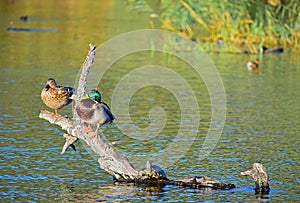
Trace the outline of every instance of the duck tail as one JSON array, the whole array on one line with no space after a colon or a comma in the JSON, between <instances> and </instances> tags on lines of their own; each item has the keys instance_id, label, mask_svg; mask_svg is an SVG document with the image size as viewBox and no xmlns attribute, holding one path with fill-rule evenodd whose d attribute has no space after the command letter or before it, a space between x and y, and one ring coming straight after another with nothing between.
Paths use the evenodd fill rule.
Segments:
<instances>
[{"instance_id":1,"label":"duck tail","mask_svg":"<svg viewBox=\"0 0 300 203\"><path fill-rule=\"evenodd\" d=\"M69 95L69 99L73 99L71 100L75 99L75 89L71 87L66 87L66 91L67 91Z\"/></svg>"}]
</instances>

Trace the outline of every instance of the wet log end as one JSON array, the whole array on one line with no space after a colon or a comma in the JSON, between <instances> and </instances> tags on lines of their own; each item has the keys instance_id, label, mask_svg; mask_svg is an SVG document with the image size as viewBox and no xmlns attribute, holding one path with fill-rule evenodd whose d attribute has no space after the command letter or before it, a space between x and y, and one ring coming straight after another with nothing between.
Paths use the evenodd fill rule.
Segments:
<instances>
[{"instance_id":1,"label":"wet log end","mask_svg":"<svg viewBox=\"0 0 300 203\"><path fill-rule=\"evenodd\" d=\"M266 168L260 163L254 163L252 169L239 173L243 176L252 176L255 182L255 192L257 193L268 194L270 190L269 183L268 179L269 181L268 175L266 171Z\"/></svg>"}]
</instances>

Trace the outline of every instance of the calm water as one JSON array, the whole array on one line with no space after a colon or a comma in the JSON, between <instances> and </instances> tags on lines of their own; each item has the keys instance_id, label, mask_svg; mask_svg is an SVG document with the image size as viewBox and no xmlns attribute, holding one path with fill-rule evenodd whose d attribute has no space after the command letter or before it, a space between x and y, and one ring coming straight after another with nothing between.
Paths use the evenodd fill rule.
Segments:
<instances>
[{"instance_id":1,"label":"calm water","mask_svg":"<svg viewBox=\"0 0 300 203\"><path fill-rule=\"evenodd\" d=\"M59 155L65 139L61 138L64 132L58 127L38 118L39 110L48 108L40 101L40 92L48 77L55 77L60 84L73 86L79 70L88 50L88 43L100 44L119 34L138 29L151 28L148 15L130 11L122 1L84 1L80 2L63 1L64 3L51 2L7 1L2 0L0 4L0 72L1 76L0 87L1 104L0 109L0 155L1 159L0 188L1 202L85 202L89 201L128 202L258 202L262 201L283 202L292 202L300 200L299 158L300 102L299 60L292 59L287 52L280 55L265 55L261 58L261 67L259 73L249 73L245 67L246 62L257 56L209 53L221 76L226 94L227 105L225 126L221 138L212 152L207 158L199 161L199 150L207 133L211 116L211 106L208 91L202 79L177 58L160 53L143 52L127 56L117 61L108 71L99 86L105 101L110 104L115 86L128 72L145 65L157 64L171 68L187 80L194 92L199 103L201 121L194 141L183 157L169 157L177 161L166 169L168 177L172 179L181 178L187 175L207 175L221 181L234 183L238 188L228 191L202 191L168 186L159 191L150 192L144 188L114 185L112 177L100 169L93 155L91 156L82 143L77 143L77 152L69 150L63 155ZM109 141L117 141L116 148L132 158L132 163L138 167L143 164L138 161L147 158L156 159L158 164L163 165L164 160L157 156L158 152L177 140L176 136L182 123L193 123L193 120L181 120L181 114L177 98L166 89L156 86L149 86L143 88L130 98L129 110L132 121L138 128L146 128L151 123L149 112L153 106L162 106L167 116L166 124L158 136L145 139L136 139L123 133L122 129L115 124L101 127L101 131ZM253 163L260 161L267 167L270 178L271 192L267 199L258 199L253 192L254 183L252 179L238 176L240 172L251 168ZM56 32L20 32L6 31L8 27L53 28ZM118 125L126 126L126 121L122 120L122 114L118 114ZM21 15L30 15L29 21L25 22L18 20ZM71 114L72 106L62 109L61 114ZM154 26L159 24L157 19L151 19ZM97 58L99 63L107 58Z\"/></svg>"}]
</instances>

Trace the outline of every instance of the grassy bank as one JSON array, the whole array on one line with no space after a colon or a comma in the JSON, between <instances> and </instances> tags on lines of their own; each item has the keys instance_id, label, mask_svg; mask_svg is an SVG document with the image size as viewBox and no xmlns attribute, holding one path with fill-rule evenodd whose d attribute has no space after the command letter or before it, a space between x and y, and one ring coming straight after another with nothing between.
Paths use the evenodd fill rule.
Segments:
<instances>
[{"instance_id":1,"label":"grassy bank","mask_svg":"<svg viewBox=\"0 0 300 203\"><path fill-rule=\"evenodd\" d=\"M257 53L259 49L262 45L269 47L281 46L288 47L294 54L299 55L300 51L300 20L299 16L300 10L300 2L297 0L224 0L217 1L213 0L176 0L160 0L155 3L160 4L160 11L152 11L158 13L162 29L169 30L180 33L190 38L202 43L208 42L207 49L215 49L216 45L217 39L221 38L224 40L223 51L237 53ZM147 11L153 4L153 2L142 0L129 0L131 4L139 2L139 5L147 5Z\"/></svg>"}]
</instances>

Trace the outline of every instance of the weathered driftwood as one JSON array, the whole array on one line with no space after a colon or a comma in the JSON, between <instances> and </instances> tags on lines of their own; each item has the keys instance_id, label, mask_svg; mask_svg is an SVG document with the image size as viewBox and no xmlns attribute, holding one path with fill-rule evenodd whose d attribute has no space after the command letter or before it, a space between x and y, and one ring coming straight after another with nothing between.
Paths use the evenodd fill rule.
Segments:
<instances>
[{"instance_id":1,"label":"weathered driftwood","mask_svg":"<svg viewBox=\"0 0 300 203\"><path fill-rule=\"evenodd\" d=\"M241 171L241 175L246 176L252 176L255 182L255 192L258 193L264 194L268 194L270 190L268 179L268 174L267 176L266 168L260 163L254 163L252 169L242 172Z\"/></svg>"},{"instance_id":2,"label":"weathered driftwood","mask_svg":"<svg viewBox=\"0 0 300 203\"><path fill-rule=\"evenodd\" d=\"M64 135L66 141L61 152L63 155L70 145L75 151L75 147L74 143L79 139L81 140L91 147L95 153L99 155L98 160L100 167L112 175L117 182L121 182L142 184L158 186L160 187L169 184L192 188L205 188L207 187L215 189L230 189L236 187L232 184L224 184L207 177L187 177L181 180L169 180L160 168L153 165L148 161L146 170L139 171L134 168L124 154L115 151L111 144L107 141L99 134L94 137L89 137L88 134L84 133L83 128L87 126L79 120L80 119L74 109L73 118L67 118L60 115L53 117L51 112L42 109L39 116L41 118L47 120L51 123L59 126L68 133ZM86 79L90 69L93 63L96 52L96 47L90 44L90 50L82 67L81 74L78 83L77 93L75 98L75 102L78 103L80 98L84 96L87 82Z\"/></svg>"},{"instance_id":3,"label":"weathered driftwood","mask_svg":"<svg viewBox=\"0 0 300 203\"><path fill-rule=\"evenodd\" d=\"M53 117L51 112L43 110L40 113L40 117L49 121L50 123L58 125L70 135L83 141L93 149L93 151L99 155L98 162L101 168L105 170L114 176L117 180L128 179L133 180L138 177L138 171L134 169L132 165L131 165L126 157L122 154L116 152L113 148L111 144L103 139L100 135L93 137L89 137L89 135L82 132L82 128L87 127L82 123L78 123L70 118L66 118L62 116L57 116Z\"/></svg>"},{"instance_id":4,"label":"weathered driftwood","mask_svg":"<svg viewBox=\"0 0 300 203\"><path fill-rule=\"evenodd\" d=\"M64 134L63 136L66 140L66 141L63 147L61 154L64 154L69 147L70 145L75 152L76 150L76 148L74 144L78 139L77 137L74 137L68 134Z\"/></svg>"}]
</instances>

